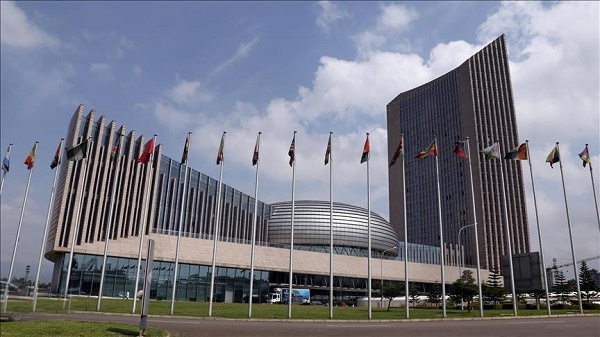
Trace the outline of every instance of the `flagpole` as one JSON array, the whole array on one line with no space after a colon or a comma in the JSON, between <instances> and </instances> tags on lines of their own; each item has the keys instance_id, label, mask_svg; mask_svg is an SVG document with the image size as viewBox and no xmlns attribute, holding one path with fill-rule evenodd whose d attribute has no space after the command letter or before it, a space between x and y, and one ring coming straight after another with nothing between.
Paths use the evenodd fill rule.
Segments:
<instances>
[{"instance_id":1,"label":"flagpole","mask_svg":"<svg viewBox=\"0 0 600 337\"><path fill-rule=\"evenodd\" d=\"M6 174L7 174L7 171L3 170L3 173L0 185L0 196L1 196L3 188L3 186ZM10 142L7 152L10 156L10 153L12 149L13 144L11 143Z\"/></svg>"},{"instance_id":2,"label":"flagpole","mask_svg":"<svg viewBox=\"0 0 600 337\"><path fill-rule=\"evenodd\" d=\"M293 141L294 143L294 157L292 163L292 195L291 200L292 204L291 215L290 245L289 264L289 278L288 301L288 319L291 319L292 309L292 304L293 298L292 294L293 282L293 258L294 236L294 227L295 205L295 167L296 163L295 156L295 151L296 147L295 138L297 131L294 131Z\"/></svg>"},{"instance_id":3,"label":"flagpole","mask_svg":"<svg viewBox=\"0 0 600 337\"><path fill-rule=\"evenodd\" d=\"M407 212L405 176L405 169L404 146L404 134L401 134L402 154L401 158L402 162L402 175L403 197L404 219L404 263L405 285L405 312L407 320L410 316L409 307L409 288L408 265L408 241L407 218Z\"/></svg>"},{"instance_id":4,"label":"flagpole","mask_svg":"<svg viewBox=\"0 0 600 337\"><path fill-rule=\"evenodd\" d=\"M536 196L533 175L531 160L529 149L529 139L526 140L527 160L529 165L531 178L535 212L537 227L539 244L542 269L543 281L545 292L547 312L548 316L552 315L551 314L551 309L549 297L549 292L546 274L545 271L545 266L543 248L542 237L539 220Z\"/></svg>"},{"instance_id":5,"label":"flagpole","mask_svg":"<svg viewBox=\"0 0 600 337\"><path fill-rule=\"evenodd\" d=\"M142 218L140 232L140 236L138 253L138 257L134 290L134 294L132 310L132 314L135 313L137 300L137 295L139 284L139 276L141 267L141 263L143 243L148 215L149 211L149 205L151 197L150 194L151 193L150 188L152 184L153 164L154 153L154 149L151 149L151 151L148 162L144 165L146 165L147 178L146 181L147 185L146 192L146 198L144 208L145 211L142 214ZM152 145L154 148L156 145L156 139L157 135L154 133ZM143 291L147 291L144 288ZM147 149L143 149L144 151Z\"/></svg>"},{"instance_id":6,"label":"flagpole","mask_svg":"<svg viewBox=\"0 0 600 337\"><path fill-rule=\"evenodd\" d=\"M172 316L174 312L174 304L175 300L177 283L178 275L179 253L181 236L182 226L184 219L185 202L185 198L187 191L188 160L186 156L185 162L180 164L180 170L181 172L181 168L185 163L185 169L183 190L181 198L181 205L179 218L178 233L176 247L175 264L173 280L172 297L171 299L170 314ZM186 140L186 146L188 145L191 139L191 131L190 131ZM178 174L178 180L180 177L180 172ZM187 148L183 150L187 152Z\"/></svg>"},{"instance_id":7,"label":"flagpole","mask_svg":"<svg viewBox=\"0 0 600 337\"><path fill-rule=\"evenodd\" d=\"M63 307L65 305L68 294L68 289L70 281L72 262L73 261L74 247L76 242L77 234L79 227L80 220L83 203L86 182L87 170L89 165L86 160L88 156L86 152L86 156L82 159L80 167L81 165L85 165L83 169L83 174L80 179L81 183L81 188L79 204L73 234L67 270L67 274L65 282L65 287ZM87 152L91 151L93 145L93 141L89 137L90 142L87 146Z\"/></svg>"},{"instance_id":8,"label":"flagpole","mask_svg":"<svg viewBox=\"0 0 600 337\"><path fill-rule=\"evenodd\" d=\"M578 302L580 314L583 314L583 310L581 297L580 284L578 276L578 267L575 255L572 234L571 226L568 207L567 200L563 171L562 160L560 157L559 142L556 142L556 148L558 152L559 156L559 164L561 175L565 205L570 242L572 256L574 275L576 283L577 294L578 298Z\"/></svg>"},{"instance_id":9,"label":"flagpole","mask_svg":"<svg viewBox=\"0 0 600 337\"><path fill-rule=\"evenodd\" d=\"M112 221L115 204L116 192L117 187L117 183L119 179L119 168L121 160L121 152L123 136L121 133L119 136L117 157L113 159L114 163L114 171L112 179L112 191L107 224L105 235L105 239L103 257L99 290L97 302L97 306L96 310L100 311L101 302L106 271L107 256L109 241L111 236L112 230Z\"/></svg>"},{"instance_id":10,"label":"flagpole","mask_svg":"<svg viewBox=\"0 0 600 337\"><path fill-rule=\"evenodd\" d=\"M216 262L217 244L219 232L220 214L221 202L222 176L224 163L224 159L221 159L219 163L220 167L219 174L219 178L217 192L217 196L216 213L213 236L213 252L212 256L211 277L210 289L209 302L209 309L208 316L212 318L212 309L213 299L214 285L216 266ZM224 144L225 136L226 132L224 130L222 137L221 143L224 148ZM219 154L224 149L220 147Z\"/></svg>"},{"instance_id":11,"label":"flagpole","mask_svg":"<svg viewBox=\"0 0 600 337\"><path fill-rule=\"evenodd\" d=\"M370 199L370 173L369 169L370 155L370 145L369 148L369 152L367 155L366 165L367 195L367 218L368 240L368 296L368 319L371 320L372 318L372 264L371 229L371 222ZM368 143L369 133L366 133Z\"/></svg>"},{"instance_id":12,"label":"flagpole","mask_svg":"<svg viewBox=\"0 0 600 337\"><path fill-rule=\"evenodd\" d=\"M255 253L256 234L258 222L258 199L259 175L260 157L256 157L256 162L255 188L254 203L254 212L252 234L251 247L250 276L249 299L248 318L251 318L252 314L253 294L254 273ZM256 152L259 153L260 143L260 138L261 132L258 132L257 139L256 148Z\"/></svg>"},{"instance_id":13,"label":"flagpole","mask_svg":"<svg viewBox=\"0 0 600 337\"><path fill-rule=\"evenodd\" d=\"M592 185L593 194L595 203L595 208L597 216L599 228L600 230L600 214L599 212L597 199L596 195L594 182L592 168L591 159L589 163L589 166L590 174ZM585 144L585 152L588 153L588 157L589 156L588 145L589 144Z\"/></svg>"},{"instance_id":14,"label":"flagpole","mask_svg":"<svg viewBox=\"0 0 600 337\"><path fill-rule=\"evenodd\" d=\"M442 212L441 205L441 193L440 186L439 169L438 156L436 153L435 159L437 182L438 206L439 221L440 243L440 256L441 278L442 302L443 317L447 317L446 308L446 302L445 279L445 273L444 269L445 263L445 252L443 238ZM436 136L434 136L434 142L436 151L438 151L437 140Z\"/></svg>"},{"instance_id":15,"label":"flagpole","mask_svg":"<svg viewBox=\"0 0 600 337\"><path fill-rule=\"evenodd\" d=\"M510 274L510 278L512 294L513 310L514 317L518 316L517 307L517 301L515 285L514 278L514 270L512 258L512 248L510 227L508 217L507 205L504 178L503 167L503 163L500 159L500 173L502 193L503 205L503 212L505 223L505 232L508 255ZM499 141L496 142L499 144Z\"/></svg>"},{"instance_id":16,"label":"flagpole","mask_svg":"<svg viewBox=\"0 0 600 337\"><path fill-rule=\"evenodd\" d=\"M466 137L467 150L468 158L469 169L471 188L472 201L473 211L473 222L475 234L476 257L477 271L478 294L479 298L479 305L480 317L484 317L483 310L483 306L482 285L481 281L480 260L479 244L478 235L478 227L476 215L476 208L475 199L473 178L471 158L470 145L469 137ZM459 277L463 277L460 274Z\"/></svg>"},{"instance_id":17,"label":"flagpole","mask_svg":"<svg viewBox=\"0 0 600 337\"><path fill-rule=\"evenodd\" d=\"M55 168L56 170L53 179L51 194L48 209L46 221L43 234L42 239L40 254L38 262L37 272L34 285L33 302L32 311L35 312L36 310L38 294L38 289L39 279L41 271L41 266L44 253L45 246L47 233L51 215L53 201L58 173L60 166ZM59 163L62 155L62 150L64 139L62 137L59 146L59 155L58 153Z\"/></svg>"},{"instance_id":18,"label":"flagpole","mask_svg":"<svg viewBox=\"0 0 600 337\"><path fill-rule=\"evenodd\" d=\"M333 169L332 146L331 142L332 132L330 132L329 141L330 141L329 146L329 159L330 171L329 169L330 177L330 218L330 273L329 282L330 286L329 295L329 318L332 319L333 317L333 302L334 292L333 288L334 282L334 257L333 252L334 248L333 241L334 237L333 232L333 174L332 176Z\"/></svg>"},{"instance_id":19,"label":"flagpole","mask_svg":"<svg viewBox=\"0 0 600 337\"><path fill-rule=\"evenodd\" d=\"M7 306L9 294L9 285L11 281L18 244L25 210L29 188L30 186L31 177L33 170L33 166L29 171L26 189L24 197L17 231L15 241L13 252L10 265L8 277L5 288L4 296L4 300L2 308L2 313L6 313ZM34 147L33 153L35 154L39 143L40 142L36 141Z\"/></svg>"}]
</instances>

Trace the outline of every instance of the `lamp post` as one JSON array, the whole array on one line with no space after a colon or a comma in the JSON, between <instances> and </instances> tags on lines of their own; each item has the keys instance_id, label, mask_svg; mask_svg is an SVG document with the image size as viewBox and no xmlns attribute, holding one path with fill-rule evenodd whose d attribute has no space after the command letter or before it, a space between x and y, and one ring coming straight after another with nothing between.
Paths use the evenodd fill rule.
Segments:
<instances>
[{"instance_id":1,"label":"lamp post","mask_svg":"<svg viewBox=\"0 0 600 337\"><path fill-rule=\"evenodd\" d=\"M380 284L381 292L381 307L382 309L384 304L383 301L383 263L384 255L386 252L397 248L397 246L394 246L394 247L384 250L381 255L381 286Z\"/></svg>"},{"instance_id":2,"label":"lamp post","mask_svg":"<svg viewBox=\"0 0 600 337\"><path fill-rule=\"evenodd\" d=\"M462 262L463 256L461 246L461 231L464 229L476 225L474 224L470 224L461 227L458 232L458 242L459 256L458 260L459 274L459 278L462 277ZM464 310L464 302L461 295L461 310ZM480 301L483 299L479 299Z\"/></svg>"}]
</instances>

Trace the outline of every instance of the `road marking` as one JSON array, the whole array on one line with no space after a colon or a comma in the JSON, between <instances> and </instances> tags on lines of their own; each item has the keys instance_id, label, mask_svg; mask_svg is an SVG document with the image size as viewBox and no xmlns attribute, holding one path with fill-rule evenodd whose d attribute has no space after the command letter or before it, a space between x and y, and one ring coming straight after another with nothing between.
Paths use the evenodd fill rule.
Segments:
<instances>
[{"instance_id":1,"label":"road marking","mask_svg":"<svg viewBox=\"0 0 600 337\"><path fill-rule=\"evenodd\" d=\"M518 324L539 324L539 321L527 321L525 322L510 322L509 324L517 325ZM544 323L563 323L566 321L562 321L563 320L559 321L544 321Z\"/></svg>"}]
</instances>

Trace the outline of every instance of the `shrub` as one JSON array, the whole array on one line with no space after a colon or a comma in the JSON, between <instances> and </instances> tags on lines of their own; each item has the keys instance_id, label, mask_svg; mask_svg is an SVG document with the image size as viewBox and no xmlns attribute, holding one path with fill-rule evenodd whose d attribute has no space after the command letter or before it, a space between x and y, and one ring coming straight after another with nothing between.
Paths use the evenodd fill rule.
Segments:
<instances>
[{"instance_id":1,"label":"shrub","mask_svg":"<svg viewBox=\"0 0 600 337\"><path fill-rule=\"evenodd\" d=\"M588 310L600 310L600 304L590 303L583 303L582 305L583 309Z\"/></svg>"}]
</instances>

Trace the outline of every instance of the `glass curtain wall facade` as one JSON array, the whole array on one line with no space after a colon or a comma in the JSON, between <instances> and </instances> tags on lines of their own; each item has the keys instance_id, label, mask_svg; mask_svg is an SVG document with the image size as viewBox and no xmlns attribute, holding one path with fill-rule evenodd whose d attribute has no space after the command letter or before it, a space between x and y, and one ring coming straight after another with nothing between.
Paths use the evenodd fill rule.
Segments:
<instances>
[{"instance_id":1,"label":"glass curtain wall facade","mask_svg":"<svg viewBox=\"0 0 600 337\"><path fill-rule=\"evenodd\" d=\"M132 298L134 290L137 259L118 257L108 257L106 273L102 296L117 298ZM98 296L101 273L102 256L86 254L74 254L69 294ZM241 303L248 303L249 281L249 269L223 267L216 267L214 302ZM208 301L210 286L210 265L180 264L176 297L177 301L194 301L203 302ZM287 288L290 273L260 270L254 270L253 303L266 303L269 292L278 287ZM174 266L174 262L154 261L150 294L151 299L162 300L170 300L172 293ZM311 289L311 298L315 300L324 300L329 298L329 276L294 273L294 287ZM334 286L336 290L335 301L349 301L358 296L364 296L366 292L367 279L347 277L334 277ZM61 263L62 277L60 281L64 284L69 255L65 253L65 257ZM142 264L142 275L145 267L145 260Z\"/></svg>"},{"instance_id":2,"label":"glass curtain wall facade","mask_svg":"<svg viewBox=\"0 0 600 337\"><path fill-rule=\"evenodd\" d=\"M406 186L402 185L402 165L394 165L389 169L390 221L403 241L404 227L404 206L402 189L406 189L408 242L431 246L439 246L439 235L438 204L435 158L417 159L413 157L420 151L427 148L436 136L439 165L442 215L446 261L457 261L457 251L464 255L464 265L475 265L475 247L473 227L461 231L462 228L473 223L472 200L468 163L467 159L459 157L452 152L456 142L470 138L470 151L473 169L474 187L482 268L500 267L500 257L507 253L505 245L507 237L505 230L501 189L500 162L504 166L504 176L511 241L514 254L529 252L530 248L525 198L520 164L515 161L484 159L478 151L498 141L503 154L519 144L508 62L504 36L500 36L456 69L424 85L400 94L387 105L388 131L388 154L392 156L400 140L400 135L404 133L405 167ZM456 247L460 241L462 247Z\"/></svg>"}]
</instances>

